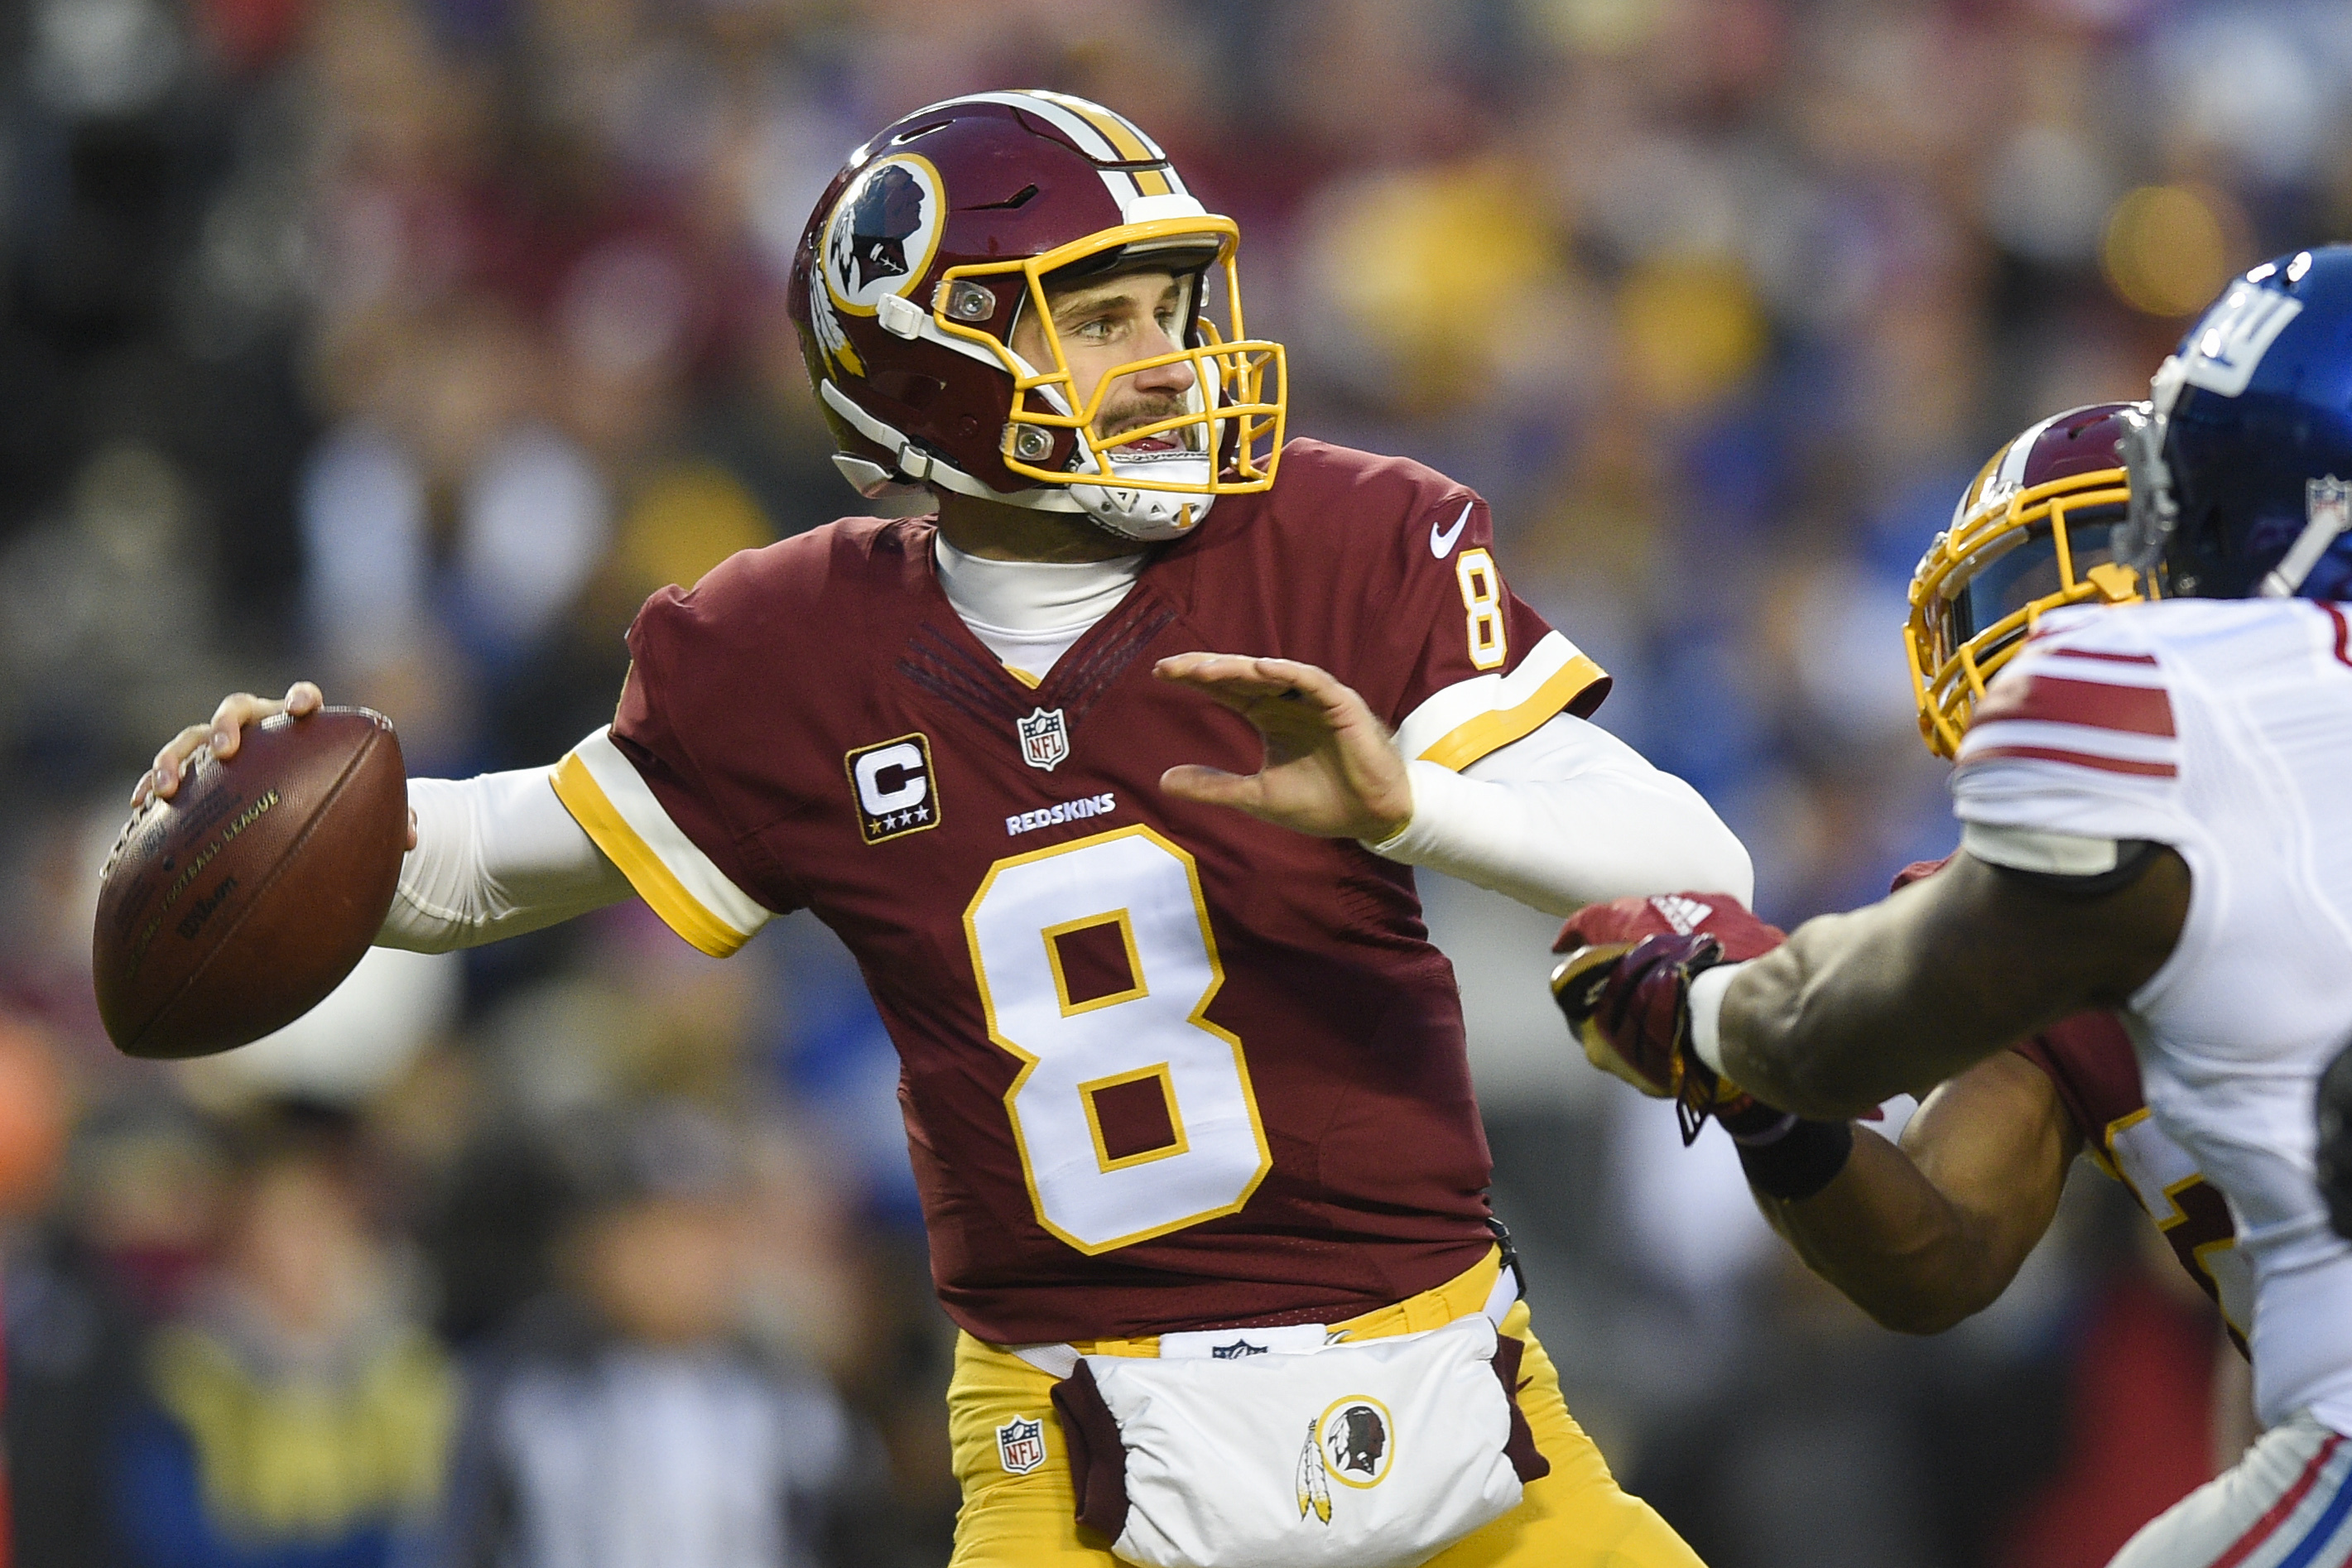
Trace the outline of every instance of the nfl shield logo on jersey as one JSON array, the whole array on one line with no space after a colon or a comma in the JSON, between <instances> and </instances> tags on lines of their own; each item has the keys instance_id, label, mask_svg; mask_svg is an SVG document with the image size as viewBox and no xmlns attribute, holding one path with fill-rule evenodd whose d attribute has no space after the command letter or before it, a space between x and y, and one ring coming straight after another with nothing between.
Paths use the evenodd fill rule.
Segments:
<instances>
[{"instance_id":1,"label":"nfl shield logo on jersey","mask_svg":"<svg viewBox=\"0 0 2352 1568\"><path fill-rule=\"evenodd\" d=\"M1042 1465L1045 1457L1041 1421L1037 1419L1016 1417L995 1430L1003 1468L1012 1474L1025 1474Z\"/></svg>"},{"instance_id":2,"label":"nfl shield logo on jersey","mask_svg":"<svg viewBox=\"0 0 2352 1568\"><path fill-rule=\"evenodd\" d=\"M1069 755L1069 742L1063 709L1045 710L1041 707L1016 721L1024 759L1029 765L1050 772Z\"/></svg>"}]
</instances>

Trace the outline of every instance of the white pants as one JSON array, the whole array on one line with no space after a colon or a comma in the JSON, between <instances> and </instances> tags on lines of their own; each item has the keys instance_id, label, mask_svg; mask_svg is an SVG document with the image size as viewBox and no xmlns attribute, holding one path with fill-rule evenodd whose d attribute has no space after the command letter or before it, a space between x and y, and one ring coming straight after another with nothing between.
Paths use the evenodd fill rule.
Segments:
<instances>
[{"instance_id":1,"label":"white pants","mask_svg":"<svg viewBox=\"0 0 2352 1568\"><path fill-rule=\"evenodd\" d=\"M2199 1489L2139 1531L2112 1561L2108 1568L2340 1568L2352 1563L2352 1442L2300 1411L2264 1435L2236 1467Z\"/></svg>"}]
</instances>

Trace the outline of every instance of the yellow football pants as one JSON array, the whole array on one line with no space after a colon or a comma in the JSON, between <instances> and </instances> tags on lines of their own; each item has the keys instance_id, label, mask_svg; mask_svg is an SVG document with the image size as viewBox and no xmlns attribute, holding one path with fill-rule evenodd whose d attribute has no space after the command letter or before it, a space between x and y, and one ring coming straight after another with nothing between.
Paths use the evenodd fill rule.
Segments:
<instances>
[{"instance_id":1,"label":"yellow football pants","mask_svg":"<svg viewBox=\"0 0 2352 1568\"><path fill-rule=\"evenodd\" d=\"M1081 1542L1075 1521L1075 1492L1050 1393L1055 1380L1008 1352L961 1333L948 1396L955 1472L963 1493L950 1568L1119 1568L1110 1552ZM1429 1560L1426 1568L1703 1568L1698 1558L1652 1509L1619 1489L1601 1455L1568 1412L1552 1362L1531 1332L1527 1305L1514 1304L1500 1329L1524 1342L1519 1403L1551 1473L1528 1485L1519 1506ZM1374 1338L1438 1326L1482 1307L1497 1271L1492 1258L1477 1268L1419 1297L1339 1325L1349 1338ZM996 1431L1015 1419L1039 1421L1045 1442L1045 1461L1023 1475L1008 1472L999 1453ZM1076 1347L1090 1354L1154 1354L1157 1346L1144 1342L1096 1342Z\"/></svg>"}]
</instances>

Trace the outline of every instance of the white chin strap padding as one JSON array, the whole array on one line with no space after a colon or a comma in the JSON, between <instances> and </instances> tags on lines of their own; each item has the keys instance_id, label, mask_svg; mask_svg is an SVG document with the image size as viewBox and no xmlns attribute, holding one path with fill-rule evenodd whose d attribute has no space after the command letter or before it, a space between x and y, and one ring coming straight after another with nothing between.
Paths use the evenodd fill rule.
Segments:
<instances>
[{"instance_id":1,"label":"white chin strap padding","mask_svg":"<svg viewBox=\"0 0 2352 1568\"><path fill-rule=\"evenodd\" d=\"M1189 451L1161 451L1123 457L1126 448L1112 447L1108 461L1111 484L1074 484L1072 493L1081 508L1108 531L1149 543L1182 537L1200 524L1213 501L1214 460L1211 456ZM1104 466L1084 440L1079 441L1074 466L1086 472L1100 473ZM1115 481L1122 477L1182 484L1183 490L1120 488ZM1187 400L1192 413L1202 413L1202 397L1197 382ZM1054 387L1042 389L1056 407L1067 408Z\"/></svg>"},{"instance_id":2,"label":"white chin strap padding","mask_svg":"<svg viewBox=\"0 0 2352 1568\"><path fill-rule=\"evenodd\" d=\"M1117 485L1081 484L1071 487L1072 495L1087 515L1110 532L1141 542L1160 542L1182 537L1199 525L1216 497L1208 489L1213 478L1208 458L1188 456L1180 458L1162 457L1129 464L1114 458L1111 464L1112 478L1140 477L1199 486L1197 492L1122 488Z\"/></svg>"}]
</instances>

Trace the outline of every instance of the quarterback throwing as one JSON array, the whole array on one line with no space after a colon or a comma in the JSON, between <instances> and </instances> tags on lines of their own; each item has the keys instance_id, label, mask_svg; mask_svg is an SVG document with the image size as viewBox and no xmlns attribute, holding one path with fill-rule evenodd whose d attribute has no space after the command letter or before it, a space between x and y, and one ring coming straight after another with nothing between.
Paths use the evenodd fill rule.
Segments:
<instances>
[{"instance_id":1,"label":"quarterback throwing","mask_svg":"<svg viewBox=\"0 0 2352 1568\"><path fill-rule=\"evenodd\" d=\"M383 942L428 949L492 940L635 894L703 952L730 953L781 912L813 910L856 953L903 1060L902 1101L940 1301L962 1331L950 1394L961 1565L1175 1563L1692 1564L1692 1553L1652 1510L1621 1491L1567 1411L1492 1224L1452 970L1422 930L1410 866L1434 865L1549 910L1693 884L1749 891L1748 857L1697 795L1585 721L1608 678L1508 588L1482 499L1419 465L1285 437L1284 351L1244 327L1233 222L1205 211L1145 132L1102 106L1048 92L954 99L904 118L854 152L810 217L791 297L842 473L867 496L928 490L934 516L847 520L725 563L693 588L655 595L628 634L635 662L614 719L549 770L411 785L418 833ZM186 755L280 706L239 697L164 751L149 787L170 792Z\"/></svg>"}]
</instances>

